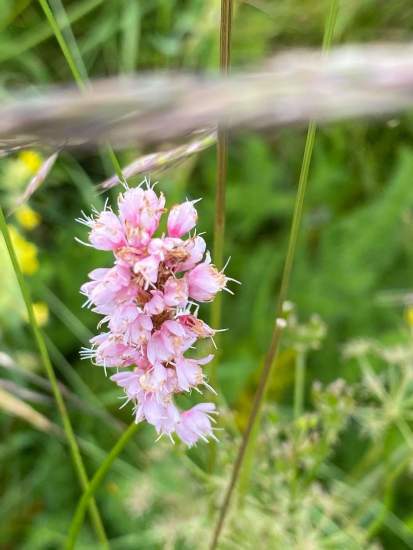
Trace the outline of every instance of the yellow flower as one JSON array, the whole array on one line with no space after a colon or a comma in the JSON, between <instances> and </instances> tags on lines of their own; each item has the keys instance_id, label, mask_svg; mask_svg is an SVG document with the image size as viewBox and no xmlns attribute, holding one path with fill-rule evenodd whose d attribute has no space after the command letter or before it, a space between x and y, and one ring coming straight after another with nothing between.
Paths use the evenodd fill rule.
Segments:
<instances>
[{"instance_id":1,"label":"yellow flower","mask_svg":"<svg viewBox=\"0 0 413 550\"><path fill-rule=\"evenodd\" d=\"M37 174L43 162L43 158L39 154L31 150L20 152L17 156L11 159L4 161L2 173L2 177L1 186L8 190L14 194L23 187L25 187L33 176Z\"/></svg>"},{"instance_id":2,"label":"yellow flower","mask_svg":"<svg viewBox=\"0 0 413 550\"><path fill-rule=\"evenodd\" d=\"M30 207L26 205L22 205L22 206L18 208L15 215L17 220L22 227L27 230L31 230L37 227L41 220L41 216L35 211Z\"/></svg>"},{"instance_id":3,"label":"yellow flower","mask_svg":"<svg viewBox=\"0 0 413 550\"><path fill-rule=\"evenodd\" d=\"M39 326L43 326L46 325L49 319L49 310L47 304L44 302L36 302L34 303L33 304L33 309L36 320Z\"/></svg>"},{"instance_id":4,"label":"yellow flower","mask_svg":"<svg viewBox=\"0 0 413 550\"><path fill-rule=\"evenodd\" d=\"M27 169L30 173L35 174L40 168L42 164L43 160L41 156L36 152L32 150L26 150L28 151L23 151L19 153L18 158L21 162Z\"/></svg>"},{"instance_id":5,"label":"yellow flower","mask_svg":"<svg viewBox=\"0 0 413 550\"><path fill-rule=\"evenodd\" d=\"M33 243L26 241L14 226L10 225L9 228L10 235L19 263L21 269L24 274L31 275L37 271L39 266L37 255L38 249Z\"/></svg>"},{"instance_id":6,"label":"yellow flower","mask_svg":"<svg viewBox=\"0 0 413 550\"><path fill-rule=\"evenodd\" d=\"M405 312L405 317L407 322L410 327L413 327L413 307L408 307Z\"/></svg>"}]
</instances>

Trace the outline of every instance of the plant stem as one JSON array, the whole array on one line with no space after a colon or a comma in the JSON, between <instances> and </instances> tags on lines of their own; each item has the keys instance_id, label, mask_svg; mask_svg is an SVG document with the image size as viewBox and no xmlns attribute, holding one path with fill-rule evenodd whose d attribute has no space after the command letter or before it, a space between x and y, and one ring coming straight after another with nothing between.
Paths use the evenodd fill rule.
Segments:
<instances>
[{"instance_id":1,"label":"plant stem","mask_svg":"<svg viewBox=\"0 0 413 550\"><path fill-rule=\"evenodd\" d=\"M48 0L38 0L44 12L50 26L53 32L65 58L72 74L78 86L81 90L85 90L87 86L85 81L77 65L69 47L65 39L57 21L47 1Z\"/></svg>"},{"instance_id":2,"label":"plant stem","mask_svg":"<svg viewBox=\"0 0 413 550\"><path fill-rule=\"evenodd\" d=\"M60 47L75 81L81 91L85 91L89 84L86 70L83 66L79 66L76 62L75 57L72 53L68 43L65 38L61 30L58 22L52 10L49 5L47 0L38 0L44 12L46 17ZM106 144L106 153L112 164L115 172L119 180L126 185L126 181L123 175L120 164L114 151L110 144ZM61 6L61 10L64 15L66 20L68 20L67 16L62 5Z\"/></svg>"},{"instance_id":3,"label":"plant stem","mask_svg":"<svg viewBox=\"0 0 413 550\"><path fill-rule=\"evenodd\" d=\"M252 434L266 393L268 382L270 378L278 355L279 345L284 325L283 314L283 305L287 297L295 254L301 225L304 201L308 180L308 175L316 134L316 125L313 121L309 123L295 202L286 258L284 265L276 310L276 317L269 349L266 356L259 383L253 402L244 434L233 468L230 481L226 490L222 506L219 511L218 518L214 531L210 548L214 550L217 546L227 513L228 513L232 495L235 487L250 443ZM331 43L337 16L339 0L331 0L330 9L326 22L323 40L323 51L327 50Z\"/></svg>"},{"instance_id":4,"label":"plant stem","mask_svg":"<svg viewBox=\"0 0 413 550\"><path fill-rule=\"evenodd\" d=\"M114 461L137 430L138 426L134 421L122 435L115 445L107 455L91 480L87 488L80 499L71 523L65 547L68 550L74 549L79 532L83 522L85 511L95 492L105 477Z\"/></svg>"},{"instance_id":5,"label":"plant stem","mask_svg":"<svg viewBox=\"0 0 413 550\"><path fill-rule=\"evenodd\" d=\"M224 128L218 126L217 135L217 172L215 206L213 256L214 262L220 270L223 266L224 262L225 213L226 188L228 157L228 131ZM220 43L220 72L225 75L229 73L230 67L231 41L232 13L232 0L221 0ZM222 295L220 292L216 297L211 307L211 325L215 328L220 328L222 307ZM210 378L212 385L217 384L216 363L210 367Z\"/></svg>"},{"instance_id":6,"label":"plant stem","mask_svg":"<svg viewBox=\"0 0 413 550\"><path fill-rule=\"evenodd\" d=\"M11 238L3 210L0 205L0 229L4 239L10 258L25 304L30 325L31 326L43 365L49 379L53 393L62 421L67 440L70 448L72 459L82 488L86 490L88 486L88 479L86 471L79 449L68 413L56 377L47 349L43 335L38 325L34 314L33 305L30 292L19 265L17 257ZM108 548L107 541L104 528L94 499L90 504L89 510L96 533L104 548Z\"/></svg>"},{"instance_id":7,"label":"plant stem","mask_svg":"<svg viewBox=\"0 0 413 550\"><path fill-rule=\"evenodd\" d=\"M298 418L302 414L303 410L304 396L305 382L306 360L306 356L304 351L300 350L297 352L295 366L295 374L294 397L294 418Z\"/></svg>"},{"instance_id":8,"label":"plant stem","mask_svg":"<svg viewBox=\"0 0 413 550\"><path fill-rule=\"evenodd\" d=\"M228 131L224 128L218 126L217 133L217 165L214 230L213 256L214 262L219 269L223 269L224 259L225 219L226 188L228 157ZM220 70L222 74L227 75L230 69L231 45L232 11L232 0L221 0L220 37L220 43L219 47L220 57ZM211 326L216 329L220 328L222 313L222 293L218 293L215 298L211 306ZM220 353L216 352L214 361L209 368L209 379L212 386L218 389L217 363ZM215 466L217 449L215 441L211 441L209 448L208 459L208 471L212 472ZM217 334L216 341L219 345L219 334Z\"/></svg>"},{"instance_id":9,"label":"plant stem","mask_svg":"<svg viewBox=\"0 0 413 550\"><path fill-rule=\"evenodd\" d=\"M377 516L370 525L366 534L366 540L369 540L375 536L380 530L391 510L391 505L394 499L394 486L397 479L404 470L409 461L410 457L408 456L405 462L401 461L395 468L389 469L389 473L384 484L384 505ZM413 449L413 440L412 433L407 423L403 418L400 418L395 421L395 425L401 433L410 451Z\"/></svg>"}]
</instances>

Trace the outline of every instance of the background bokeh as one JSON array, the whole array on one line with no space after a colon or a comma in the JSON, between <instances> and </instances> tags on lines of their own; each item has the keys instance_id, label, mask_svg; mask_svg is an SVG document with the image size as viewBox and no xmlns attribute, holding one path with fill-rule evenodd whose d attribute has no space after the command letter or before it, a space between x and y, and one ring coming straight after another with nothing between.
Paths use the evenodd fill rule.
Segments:
<instances>
[{"instance_id":1,"label":"background bokeh","mask_svg":"<svg viewBox=\"0 0 413 550\"><path fill-rule=\"evenodd\" d=\"M326 336L307 355L307 407L311 385L316 379L326 384L340 378L354 384L361 378L359 364L342 353L344 344L356 339L373 339L383 346L406 345L411 337L413 314L409 308L413 265L413 126L410 113L384 120L337 123L318 129L303 223L290 294L297 317L305 323L318 314L315 324ZM74 222L80 211L103 205L104 196L96 194L94 186L112 174L111 163L100 153L62 153L45 182L25 207L9 217L16 248L34 296L39 322L43 325L51 355L65 390L71 416L90 470L94 471L130 419L131 408L119 409L119 390L109 383L101 369L79 360L79 349L96 329L97 316L83 308L79 288L92 268L107 265L110 256L78 245L73 238L85 238L84 228ZM242 283L233 296L223 296L223 326L230 330L221 335L218 372L221 388L239 427L243 427L272 331L277 296L305 139L305 128L292 128L260 135L247 133L230 136L225 253L231 259L227 273ZM0 548L58 548L80 494L66 447L55 425L60 421L42 372L5 247L1 244L0 328L1 390L31 407L25 416L6 404L0 407ZM66 34L77 47L90 78L165 68L214 70L218 63L219 1L169 0L130 1L75 0L63 2L74 35ZM183 451L162 442L155 447L153 429L143 426L103 484L97 499L115 548L168 548L156 529L161 513L181 506L178 496L188 481L182 470ZM38 3L30 0L0 0L0 93L5 99L13 88L36 89L40 85L73 81L68 66ZM316 0L246 1L235 2L232 48L233 67L254 65L272 53L291 47L320 45L329 2ZM349 0L341 3L334 43L407 41L412 37L413 5L407 0ZM199 227L212 247L217 153L213 146L200 155L154 176L169 205L184 198L199 199ZM0 159L0 189L2 204L10 208L49 152L38 148ZM281 415L291 407L296 349L286 337L270 387L268 401L277 404ZM413 530L412 487L406 467L395 481L388 507L404 524L403 532ZM357 466L366 444L355 423L347 427L331 460L346 472ZM376 531L378 544L391 549L411 547L412 535L401 537L383 523ZM133 148L118 153L122 165L149 151ZM398 441L396 435L386 439L386 449L376 460L385 462ZM93 535L86 526L79 548L94 548ZM198 447L189 458L202 469L205 450ZM381 499L387 487L379 481L375 497ZM51 422L40 427L34 409ZM191 548L178 540L171 548ZM59 14L60 1L50 2ZM201 313L208 319L209 307L204 306Z\"/></svg>"}]
</instances>

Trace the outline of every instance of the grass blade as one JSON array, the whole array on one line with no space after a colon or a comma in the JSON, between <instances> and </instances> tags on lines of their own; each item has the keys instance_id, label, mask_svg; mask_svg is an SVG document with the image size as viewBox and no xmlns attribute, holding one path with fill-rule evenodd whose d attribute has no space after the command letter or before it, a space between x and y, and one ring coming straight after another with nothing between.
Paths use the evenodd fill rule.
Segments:
<instances>
[{"instance_id":1,"label":"grass blade","mask_svg":"<svg viewBox=\"0 0 413 550\"><path fill-rule=\"evenodd\" d=\"M3 211L0 205L0 230L3 236L12 264L25 304L30 325L32 329L39 352L43 366L48 376L63 424L64 429L70 449L73 462L83 489L88 488L88 479L86 471L79 449L68 413L60 390L43 335L37 323L35 316L30 292L20 268L15 250L10 235ZM107 540L101 519L95 502L92 501L89 508L92 521L97 535L102 544L107 547Z\"/></svg>"},{"instance_id":2,"label":"grass blade","mask_svg":"<svg viewBox=\"0 0 413 550\"><path fill-rule=\"evenodd\" d=\"M139 427L134 421L122 435L115 445L107 455L99 468L96 472L78 504L69 530L67 541L65 546L66 550L74 550L78 535L82 525L84 516L86 509L94 494L108 472L112 464Z\"/></svg>"}]
</instances>

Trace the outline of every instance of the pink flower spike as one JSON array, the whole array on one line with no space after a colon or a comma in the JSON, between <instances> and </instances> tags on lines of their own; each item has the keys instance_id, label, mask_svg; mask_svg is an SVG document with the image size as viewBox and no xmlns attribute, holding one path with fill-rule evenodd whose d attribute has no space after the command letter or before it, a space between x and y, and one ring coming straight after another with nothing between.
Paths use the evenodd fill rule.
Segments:
<instances>
[{"instance_id":1,"label":"pink flower spike","mask_svg":"<svg viewBox=\"0 0 413 550\"><path fill-rule=\"evenodd\" d=\"M185 353L200 339L213 337L217 331L198 318L199 302L210 302L219 290L227 290L226 285L230 279L212 265L205 241L194 229L197 221L196 201L187 201L171 208L167 222L167 234L155 237L165 205L164 195L155 193L146 181L146 187L127 189L118 199L119 216L106 206L101 213L94 211L93 216L78 221L90 228L90 246L113 252L112 267L95 269L89 275L89 280L80 289L87 299L86 304L103 317L97 325L100 332L103 324L107 324L107 330L90 339L90 349L81 350L82 359L91 359L93 364L118 370L110 379L125 392L125 403L133 402L135 422L145 421L153 425L161 438L165 434L172 440L175 432L189 448L201 439L215 438L212 425L215 406L211 403L200 404L185 412L179 411L174 402L175 395L194 390L200 392L200 385L215 393L213 388L208 385L203 366L212 360L213 354L200 358L184 357ZM192 237L187 234L193 230Z\"/></svg>"},{"instance_id":2,"label":"pink flower spike","mask_svg":"<svg viewBox=\"0 0 413 550\"><path fill-rule=\"evenodd\" d=\"M167 223L168 237L181 237L195 227L198 215L194 205L197 201L187 201L183 203L172 207L169 214Z\"/></svg>"},{"instance_id":3,"label":"pink flower spike","mask_svg":"<svg viewBox=\"0 0 413 550\"><path fill-rule=\"evenodd\" d=\"M178 279L171 277L166 281L164 288L164 300L165 304L169 307L185 307L187 303L188 299L188 285L186 279L182 278Z\"/></svg>"},{"instance_id":4,"label":"pink flower spike","mask_svg":"<svg viewBox=\"0 0 413 550\"><path fill-rule=\"evenodd\" d=\"M215 413L215 405L212 403L202 403L197 405L196 405L189 410L181 413L180 420L176 426L176 433L180 438L188 447L192 447L200 438L207 442L209 436L216 440L213 431L211 423L212 419L209 415Z\"/></svg>"}]
</instances>

